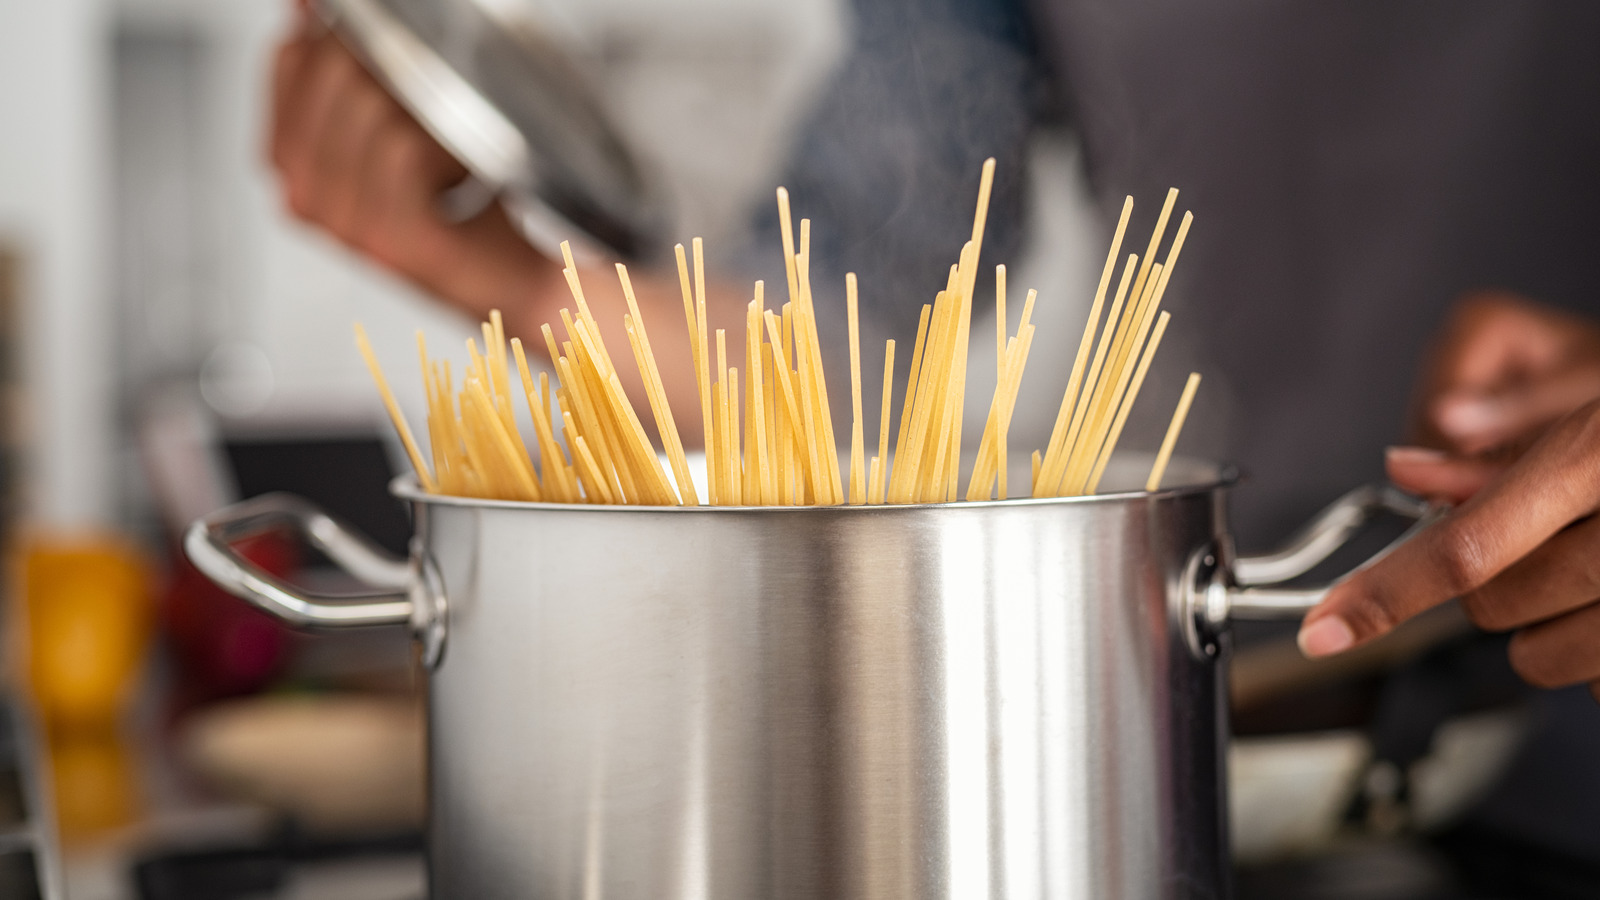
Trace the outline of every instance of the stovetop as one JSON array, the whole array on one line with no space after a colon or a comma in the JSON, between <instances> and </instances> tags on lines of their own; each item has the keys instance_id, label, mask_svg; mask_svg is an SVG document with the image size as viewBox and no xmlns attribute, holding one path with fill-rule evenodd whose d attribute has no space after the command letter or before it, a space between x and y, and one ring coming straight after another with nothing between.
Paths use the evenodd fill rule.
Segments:
<instances>
[{"instance_id":1,"label":"stovetop","mask_svg":"<svg viewBox=\"0 0 1600 900\"><path fill-rule=\"evenodd\" d=\"M1600 866L1481 832L1458 831L1427 839L1364 839L1348 842L1315 856L1236 870L1236 900L1592 900L1600 895ZM134 868L140 900L423 900L426 892L420 834L356 841L327 842L285 831L264 844L147 857Z\"/></svg>"},{"instance_id":2,"label":"stovetop","mask_svg":"<svg viewBox=\"0 0 1600 900\"><path fill-rule=\"evenodd\" d=\"M133 878L140 900L425 900L426 880L421 834L405 834L357 839L328 840L304 835L287 828L261 843L164 854L155 853L133 863Z\"/></svg>"}]
</instances>

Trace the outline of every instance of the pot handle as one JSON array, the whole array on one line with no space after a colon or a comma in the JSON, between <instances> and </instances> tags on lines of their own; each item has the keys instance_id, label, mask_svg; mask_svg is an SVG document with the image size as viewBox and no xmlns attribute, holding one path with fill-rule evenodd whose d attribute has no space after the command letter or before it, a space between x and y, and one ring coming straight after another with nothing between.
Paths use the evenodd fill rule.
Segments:
<instances>
[{"instance_id":1,"label":"pot handle","mask_svg":"<svg viewBox=\"0 0 1600 900\"><path fill-rule=\"evenodd\" d=\"M411 594L418 580L410 563L390 556L363 536L304 499L289 494L273 493L242 501L194 521L187 530L184 542L185 554L204 575L225 590L295 627L346 627L412 623L416 607ZM370 592L339 595L310 591L290 585L249 562L230 546L230 542L277 524L290 524L344 570L377 589Z\"/></svg>"},{"instance_id":2,"label":"pot handle","mask_svg":"<svg viewBox=\"0 0 1600 900\"><path fill-rule=\"evenodd\" d=\"M1327 585L1296 589L1271 587L1306 573L1351 539L1376 516L1385 512L1415 520L1411 528L1357 568L1368 567L1444 515L1450 506L1417 498L1389 486L1365 485L1346 494L1328 506L1278 550L1269 554L1237 558L1233 566L1233 586L1228 589L1228 616L1233 619L1260 620L1296 618L1305 614L1325 597L1329 589L1354 571Z\"/></svg>"},{"instance_id":3,"label":"pot handle","mask_svg":"<svg viewBox=\"0 0 1600 900\"><path fill-rule=\"evenodd\" d=\"M1235 560L1233 570L1235 582L1245 587L1280 583L1304 574L1332 554L1377 514L1385 511L1408 518L1421 519L1429 514L1430 504L1389 486L1365 485L1346 494L1328 506L1276 551L1262 555L1241 557Z\"/></svg>"},{"instance_id":4,"label":"pot handle","mask_svg":"<svg viewBox=\"0 0 1600 900\"><path fill-rule=\"evenodd\" d=\"M1235 559L1230 569L1222 564L1215 549L1202 550L1191 560L1188 584L1188 614L1184 616L1185 631L1193 650L1204 657L1217 654L1216 637L1230 620L1287 620L1301 617L1322 601L1332 587L1356 571L1371 565L1448 513L1449 505L1422 500L1388 486L1368 485L1353 490L1326 507L1283 546L1273 553ZM1351 572L1327 584L1301 588L1275 587L1311 570L1343 545L1380 513L1390 513L1415 520L1401 536Z\"/></svg>"}]
</instances>

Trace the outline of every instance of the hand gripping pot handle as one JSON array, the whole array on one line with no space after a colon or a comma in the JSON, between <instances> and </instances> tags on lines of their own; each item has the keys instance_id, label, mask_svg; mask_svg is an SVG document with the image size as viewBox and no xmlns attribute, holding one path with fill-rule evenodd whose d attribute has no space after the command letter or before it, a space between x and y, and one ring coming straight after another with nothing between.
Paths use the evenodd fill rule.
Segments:
<instances>
[{"instance_id":1,"label":"hand gripping pot handle","mask_svg":"<svg viewBox=\"0 0 1600 900\"><path fill-rule=\"evenodd\" d=\"M444 596L436 573L420 552L410 562L391 556L362 535L308 501L290 494L271 493L232 505L192 522L185 535L184 549L191 562L216 585L296 628L337 628L408 623L423 642L425 661L435 666L443 652ZM335 563L375 590L349 594L331 594L294 587L245 559L230 543L279 525L290 525Z\"/></svg>"},{"instance_id":2,"label":"hand gripping pot handle","mask_svg":"<svg viewBox=\"0 0 1600 900\"><path fill-rule=\"evenodd\" d=\"M1371 565L1442 517L1450 506L1426 501L1387 486L1367 485L1348 492L1319 513L1281 548L1269 554L1236 558L1230 567L1222 564L1216 549L1201 550L1190 560L1182 627L1193 651L1200 656L1214 656L1218 653L1217 635L1232 620L1282 620L1302 617L1322 601L1333 586L1363 568ZM1413 519L1415 523L1398 538L1348 574L1326 584L1295 589L1276 586L1308 572L1353 538L1366 524L1383 512Z\"/></svg>"}]
</instances>

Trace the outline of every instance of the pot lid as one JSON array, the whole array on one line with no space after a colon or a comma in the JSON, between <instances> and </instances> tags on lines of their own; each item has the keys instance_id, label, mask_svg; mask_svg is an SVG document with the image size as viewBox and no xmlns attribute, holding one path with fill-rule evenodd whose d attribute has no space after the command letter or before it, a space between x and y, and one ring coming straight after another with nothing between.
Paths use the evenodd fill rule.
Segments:
<instances>
[{"instance_id":1,"label":"pot lid","mask_svg":"<svg viewBox=\"0 0 1600 900\"><path fill-rule=\"evenodd\" d=\"M568 55L530 23L475 0L316 0L318 14L402 104L501 203L525 237L537 248L552 254L561 240L571 239L576 247L639 260L658 249L666 215L659 195Z\"/></svg>"}]
</instances>

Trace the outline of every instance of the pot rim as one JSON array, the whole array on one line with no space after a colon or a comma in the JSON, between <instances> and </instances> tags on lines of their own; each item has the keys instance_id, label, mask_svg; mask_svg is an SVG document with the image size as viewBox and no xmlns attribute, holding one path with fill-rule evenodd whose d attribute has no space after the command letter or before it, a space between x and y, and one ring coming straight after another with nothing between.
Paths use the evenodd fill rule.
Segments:
<instances>
[{"instance_id":1,"label":"pot rim","mask_svg":"<svg viewBox=\"0 0 1600 900\"><path fill-rule=\"evenodd\" d=\"M937 503L856 505L754 506L699 505L669 506L633 504L582 504L489 499L430 493L419 488L413 473L402 474L392 479L389 488L391 495L410 502L446 506L499 509L580 511L597 513L750 514L770 513L799 514L805 513L886 514L916 510L1124 503L1142 500L1162 500L1209 493L1233 487L1242 479L1235 465L1224 463L1208 463L1216 473L1215 478L1204 482L1176 486L1153 492L1135 490L1093 495L1036 498L1024 497L1003 500L959 501Z\"/></svg>"}]
</instances>

